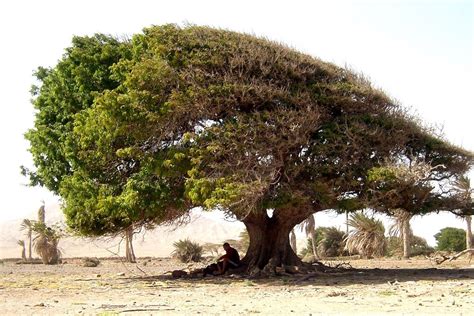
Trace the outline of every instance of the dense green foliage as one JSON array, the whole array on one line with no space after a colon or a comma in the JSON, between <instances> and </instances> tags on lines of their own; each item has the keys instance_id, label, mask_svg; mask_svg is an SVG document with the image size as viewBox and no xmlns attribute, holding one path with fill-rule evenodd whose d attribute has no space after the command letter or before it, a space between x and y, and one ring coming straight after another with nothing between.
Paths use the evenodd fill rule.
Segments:
<instances>
[{"instance_id":1,"label":"dense green foliage","mask_svg":"<svg viewBox=\"0 0 474 316\"><path fill-rule=\"evenodd\" d=\"M76 144L73 132L75 114L92 106L95 97L101 94L106 90L112 90L118 87L120 83L115 76L111 66L130 55L128 43L124 43L106 35L97 35L93 37L73 37L72 47L68 48L63 57L53 70L41 67L35 72L35 76L41 85L32 87L31 92L34 99L34 106L38 110L35 123L35 128L27 132L25 136L30 142L35 165L38 169L33 173L25 169L24 172L29 174L34 184L42 184L57 194L63 179L83 163L77 156Z\"/></svg>"},{"instance_id":2,"label":"dense green foliage","mask_svg":"<svg viewBox=\"0 0 474 316\"><path fill-rule=\"evenodd\" d=\"M434 236L437 242L437 247L436 245L437 250L444 251L461 251L466 249L466 233L463 229L450 227L447 227L442 229L436 234Z\"/></svg>"},{"instance_id":3,"label":"dense green foliage","mask_svg":"<svg viewBox=\"0 0 474 316\"><path fill-rule=\"evenodd\" d=\"M420 160L440 166L435 170L435 176L447 178L466 170L472 162L472 155L435 137L409 117L401 107L363 78L351 72L269 41L233 32L193 26L183 28L173 25L150 27L130 40L120 41L108 36L76 37L58 64L52 69L39 68L36 75L41 84L32 90L37 113L35 127L26 133L37 170L24 170L35 184L43 185L62 196L69 227L83 234L96 235L118 232L132 225L153 225L177 220L194 206L217 207L243 221L256 223L265 217L267 208L274 209L273 221L288 229L315 212L327 209L358 209L366 202L369 171L383 166L387 158L397 158L414 155Z\"/></svg>"}]
</instances>

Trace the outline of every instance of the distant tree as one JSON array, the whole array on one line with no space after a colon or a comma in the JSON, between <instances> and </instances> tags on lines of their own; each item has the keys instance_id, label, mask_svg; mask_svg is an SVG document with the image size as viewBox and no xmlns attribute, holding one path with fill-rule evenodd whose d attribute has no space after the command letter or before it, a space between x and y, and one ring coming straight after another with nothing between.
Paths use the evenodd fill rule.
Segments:
<instances>
[{"instance_id":1,"label":"distant tree","mask_svg":"<svg viewBox=\"0 0 474 316\"><path fill-rule=\"evenodd\" d=\"M43 200L42 203L42 204L38 210L38 222L41 223L45 223L45 205Z\"/></svg>"},{"instance_id":2,"label":"distant tree","mask_svg":"<svg viewBox=\"0 0 474 316\"><path fill-rule=\"evenodd\" d=\"M320 227L322 236L317 244L318 253L325 257L333 257L342 255L344 251L344 239L346 235L344 232L335 227Z\"/></svg>"},{"instance_id":3,"label":"distant tree","mask_svg":"<svg viewBox=\"0 0 474 316\"><path fill-rule=\"evenodd\" d=\"M411 239L411 245L410 243L411 249L411 253L413 256L422 255L426 255L431 253L434 252L434 248L428 245L427 241L423 238L415 235L413 235Z\"/></svg>"},{"instance_id":4,"label":"distant tree","mask_svg":"<svg viewBox=\"0 0 474 316\"><path fill-rule=\"evenodd\" d=\"M474 214L474 206L473 202L472 197L474 191L471 187L470 180L467 176L461 176L455 183L455 189L461 201L464 201L464 205L461 206L462 210L462 214L457 215L466 221L466 249L473 249L474 238L472 232L472 214Z\"/></svg>"},{"instance_id":5,"label":"distant tree","mask_svg":"<svg viewBox=\"0 0 474 316\"><path fill-rule=\"evenodd\" d=\"M36 252L41 258L44 264L55 264L59 263L61 253L58 247L59 241L62 236L61 230L57 227L50 227L46 225L45 220L46 215L45 212L44 201L43 204L38 211L38 221L33 221L31 226L32 232L35 235L33 239L33 244Z\"/></svg>"},{"instance_id":6,"label":"distant tree","mask_svg":"<svg viewBox=\"0 0 474 316\"><path fill-rule=\"evenodd\" d=\"M58 247L59 241L61 237L61 232L56 228L49 227L44 223L39 222L35 222L33 226L33 231L35 235L33 242L34 248L37 254L41 257L43 264L58 264L61 256L61 253Z\"/></svg>"},{"instance_id":7,"label":"distant tree","mask_svg":"<svg viewBox=\"0 0 474 316\"><path fill-rule=\"evenodd\" d=\"M219 255L219 251L221 247L222 249L222 244L220 243L206 243L202 245L203 249L204 252L208 253L213 257L217 258Z\"/></svg>"},{"instance_id":8,"label":"distant tree","mask_svg":"<svg viewBox=\"0 0 474 316\"><path fill-rule=\"evenodd\" d=\"M319 257L317 249L317 243L315 239L315 219L313 214L312 214L307 218L299 225L301 230L305 232L306 236L311 239L311 247L313 256L315 259L319 259Z\"/></svg>"},{"instance_id":9,"label":"distant tree","mask_svg":"<svg viewBox=\"0 0 474 316\"><path fill-rule=\"evenodd\" d=\"M68 226L85 235L114 234L130 226L153 225L177 221L194 207L222 210L228 216L244 222L249 234L250 244L243 262L252 270L261 270L270 262L274 265L298 265L302 262L291 248L289 238L292 229L312 214L330 209L351 210L365 208L369 171L382 165L387 158L396 159L413 155L434 166L440 179L468 170L473 160L472 154L447 143L417 122L396 102L374 87L362 76L270 41L248 35L205 27L165 25L148 28L130 40L119 40L103 35L76 37L58 64L52 69L41 68L35 73L41 85L32 89L36 115L35 126L26 133L37 170L23 170L34 184L44 185L62 197ZM410 209L413 214L424 210Z\"/></svg>"},{"instance_id":10,"label":"distant tree","mask_svg":"<svg viewBox=\"0 0 474 316\"><path fill-rule=\"evenodd\" d=\"M26 235L29 242L28 245L28 260L32 260L32 237L34 221L32 221L28 219L24 219L21 224L20 230L22 231L26 231Z\"/></svg>"},{"instance_id":11,"label":"distant tree","mask_svg":"<svg viewBox=\"0 0 474 316\"><path fill-rule=\"evenodd\" d=\"M24 240L18 240L17 243L21 248L22 246L22 252L21 257L23 261L26 261L27 260L26 255L25 243Z\"/></svg>"},{"instance_id":12,"label":"distant tree","mask_svg":"<svg viewBox=\"0 0 474 316\"><path fill-rule=\"evenodd\" d=\"M465 232L463 229L450 227L447 227L442 229L436 234L434 236L437 242L437 250L446 251L461 251L466 249L466 245Z\"/></svg>"},{"instance_id":13,"label":"distant tree","mask_svg":"<svg viewBox=\"0 0 474 316\"><path fill-rule=\"evenodd\" d=\"M413 236L413 232L410 225L410 221L413 216L413 214L406 211L402 209L396 209L392 211L392 215L395 220L394 224L390 228L388 233L392 236L400 236L402 243L401 242L403 253L403 258L408 259L411 254L411 239Z\"/></svg>"},{"instance_id":14,"label":"distant tree","mask_svg":"<svg viewBox=\"0 0 474 316\"><path fill-rule=\"evenodd\" d=\"M425 239L416 235L412 235L410 239L410 252L412 256L423 255L427 255L434 252L434 248L428 245ZM393 235L386 238L386 245L387 243L386 251L386 255L389 256L403 257L404 253L402 238Z\"/></svg>"},{"instance_id":15,"label":"distant tree","mask_svg":"<svg viewBox=\"0 0 474 316\"><path fill-rule=\"evenodd\" d=\"M346 239L345 249L351 253L358 253L367 258L371 258L375 256L381 256L384 254L385 246L385 229L381 221L367 216L361 212L352 214L351 213L348 223L351 228Z\"/></svg>"},{"instance_id":16,"label":"distant tree","mask_svg":"<svg viewBox=\"0 0 474 316\"><path fill-rule=\"evenodd\" d=\"M449 176L440 174L439 170L444 168L443 164L434 165L416 156L406 156L386 161L382 166L374 168L369 171L370 188L369 193L369 206L379 210L383 210L396 220L390 231L391 235L399 235L403 242L403 258L409 258L412 232L410 225L410 221L415 214L424 214L441 210L453 211L462 206L463 202L452 188L452 183L459 175L454 173Z\"/></svg>"},{"instance_id":17,"label":"distant tree","mask_svg":"<svg viewBox=\"0 0 474 316\"><path fill-rule=\"evenodd\" d=\"M465 219L466 223L466 248L469 249L473 249L474 239L472 231L472 215L466 215Z\"/></svg>"},{"instance_id":18,"label":"distant tree","mask_svg":"<svg viewBox=\"0 0 474 316\"><path fill-rule=\"evenodd\" d=\"M316 247L317 248L317 252L320 258L331 257L339 256L344 255L345 239L346 234L342 231L335 227L317 227L313 232L312 238L307 238L307 246L300 252L303 257L309 254L313 254L313 248Z\"/></svg>"},{"instance_id":19,"label":"distant tree","mask_svg":"<svg viewBox=\"0 0 474 316\"><path fill-rule=\"evenodd\" d=\"M323 231L327 228L325 227L318 227L311 232L312 237L308 238L307 239L306 247L301 250L300 255L303 258L308 255L312 255L314 257L314 247L318 253L318 258L314 258L316 259L320 259L322 256L322 254L319 254L318 250L317 250L319 243L323 238Z\"/></svg>"}]
</instances>

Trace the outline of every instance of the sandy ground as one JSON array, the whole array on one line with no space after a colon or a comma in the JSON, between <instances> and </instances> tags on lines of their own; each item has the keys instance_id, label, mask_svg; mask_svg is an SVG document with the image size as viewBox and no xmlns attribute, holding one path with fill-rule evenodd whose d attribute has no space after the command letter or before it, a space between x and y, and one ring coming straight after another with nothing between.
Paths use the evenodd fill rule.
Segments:
<instances>
[{"instance_id":1,"label":"sandy ground","mask_svg":"<svg viewBox=\"0 0 474 316\"><path fill-rule=\"evenodd\" d=\"M173 280L166 271L186 267L171 259L143 258L136 264L126 264L116 260L102 260L98 267L82 267L80 259L66 259L66 263L55 266L17 264L13 261L0 262L0 315L61 315L65 314L100 315L132 314L153 315L194 315L198 314L211 315L229 314L234 315L262 314L283 315L321 315L334 314L367 315L393 314L414 315L426 314L437 315L474 315L474 260L462 259L436 266L423 259L405 261L397 260L354 260L349 262L356 270L335 274L326 274L298 282L301 276L260 279L250 279L231 276Z\"/></svg>"}]
</instances>

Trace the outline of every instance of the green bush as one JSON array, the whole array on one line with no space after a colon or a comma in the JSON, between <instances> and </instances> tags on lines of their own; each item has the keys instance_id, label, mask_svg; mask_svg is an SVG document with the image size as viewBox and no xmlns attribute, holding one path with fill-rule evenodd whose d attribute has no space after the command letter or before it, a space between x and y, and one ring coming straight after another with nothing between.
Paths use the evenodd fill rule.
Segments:
<instances>
[{"instance_id":1,"label":"green bush","mask_svg":"<svg viewBox=\"0 0 474 316\"><path fill-rule=\"evenodd\" d=\"M322 257L331 257L340 256L344 254L344 241L345 233L337 228L335 227L319 227L313 232L318 254ZM312 249L312 242L311 238L307 238L307 246L299 253L303 257L313 254Z\"/></svg>"},{"instance_id":2,"label":"green bush","mask_svg":"<svg viewBox=\"0 0 474 316\"><path fill-rule=\"evenodd\" d=\"M435 234L434 236L437 242L437 250L444 251L461 251L466 249L466 233L463 229L450 227L442 228L439 233Z\"/></svg>"},{"instance_id":3,"label":"green bush","mask_svg":"<svg viewBox=\"0 0 474 316\"><path fill-rule=\"evenodd\" d=\"M173 245L175 249L172 254L173 257L178 258L181 262L186 263L193 261L194 262L199 262L202 258L203 251L203 247L197 243L193 242L188 239L180 240L174 243Z\"/></svg>"},{"instance_id":4,"label":"green bush","mask_svg":"<svg viewBox=\"0 0 474 316\"><path fill-rule=\"evenodd\" d=\"M411 251L411 256L424 255L430 254L434 252L434 248L428 245L425 239L421 237L417 236L412 236L410 241ZM403 247L401 238L393 236L394 237L387 237L386 242L387 246L385 255L391 257L399 257L403 256Z\"/></svg>"}]
</instances>

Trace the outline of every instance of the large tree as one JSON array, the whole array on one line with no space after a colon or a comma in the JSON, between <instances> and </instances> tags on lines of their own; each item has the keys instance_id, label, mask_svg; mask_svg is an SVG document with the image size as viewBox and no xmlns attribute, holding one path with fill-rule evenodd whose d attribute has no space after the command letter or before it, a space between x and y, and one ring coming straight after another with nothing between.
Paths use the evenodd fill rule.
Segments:
<instances>
[{"instance_id":1,"label":"large tree","mask_svg":"<svg viewBox=\"0 0 474 316\"><path fill-rule=\"evenodd\" d=\"M251 242L243 261L251 268L280 265L295 265L301 262L290 247L289 234L293 227L315 212L330 209L347 210L361 208L369 171L382 165L386 159L406 155L408 151L420 153L427 162L441 166L436 170L440 177L467 170L472 162L472 155L433 136L406 113L401 107L359 75L273 42L247 35L203 27L166 25L148 28L128 41L120 41L101 35L90 38L75 38L72 46L54 69L37 71L41 86L35 90L34 103L38 110L35 127L27 133L37 170L25 170L36 183L43 184L61 195L69 226L83 234L98 235L122 231L132 225L151 225L179 220L193 207L217 208L245 223Z\"/></svg>"}]
</instances>

